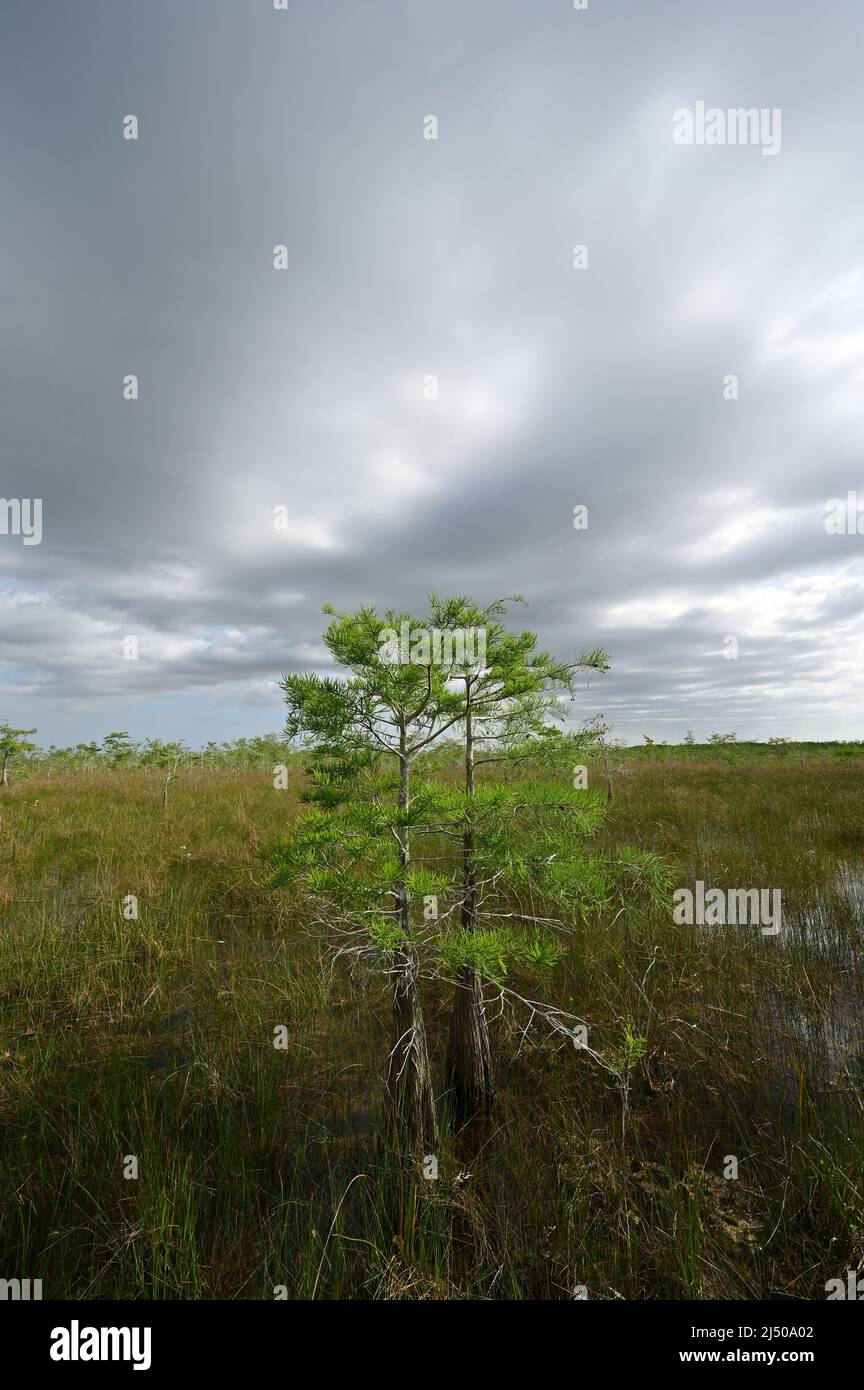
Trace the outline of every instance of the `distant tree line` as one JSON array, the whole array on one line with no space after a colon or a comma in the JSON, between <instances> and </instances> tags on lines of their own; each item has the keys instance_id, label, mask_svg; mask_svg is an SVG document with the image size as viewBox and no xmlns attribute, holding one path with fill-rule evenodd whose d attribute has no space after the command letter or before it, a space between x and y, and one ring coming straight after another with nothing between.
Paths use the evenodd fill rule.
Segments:
<instances>
[{"instance_id":1,"label":"distant tree line","mask_svg":"<svg viewBox=\"0 0 864 1390\"><path fill-rule=\"evenodd\" d=\"M139 742L130 738L127 731L113 730L100 741L82 742L68 746L51 745L43 749L26 738L37 730L18 730L0 722L0 760L4 783L8 782L10 768L18 775L146 769L171 772L184 768L272 771L275 766L297 760L298 754L282 736L276 733L221 742L210 741L200 749L192 749L182 740L163 740L152 738Z\"/></svg>"},{"instance_id":2,"label":"distant tree line","mask_svg":"<svg viewBox=\"0 0 864 1390\"><path fill-rule=\"evenodd\" d=\"M146 769L174 773L187 768L218 770L273 772L274 767L302 762L302 753L297 743L277 733L209 743L195 750L181 740L132 740L127 731L113 730L100 740L43 748L28 738L36 729L18 729L0 720L0 785L8 786L10 778L39 774ZM698 741L692 731L688 729L681 743L658 741L645 734L642 745L628 746L619 739L605 743L599 728L599 715L593 723L594 741L586 751L598 756L607 748L628 760L706 759L734 762L773 756L790 760L811 757L832 757L842 760L864 757L864 740L842 741L798 741L776 736L764 741L738 739L737 733L711 733L704 742ZM445 739L422 756L426 771L458 765L461 759L460 743Z\"/></svg>"}]
</instances>

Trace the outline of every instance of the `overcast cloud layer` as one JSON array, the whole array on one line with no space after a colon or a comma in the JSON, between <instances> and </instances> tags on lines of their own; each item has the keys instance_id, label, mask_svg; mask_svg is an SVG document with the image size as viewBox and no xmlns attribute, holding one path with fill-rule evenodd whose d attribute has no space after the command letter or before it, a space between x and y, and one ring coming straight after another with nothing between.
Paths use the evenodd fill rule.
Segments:
<instances>
[{"instance_id":1,"label":"overcast cloud layer","mask_svg":"<svg viewBox=\"0 0 864 1390\"><path fill-rule=\"evenodd\" d=\"M96 738L110 728L198 743L280 727L279 674L326 667L321 603L422 606L427 591L526 595L530 606L516 616L561 657L598 644L611 653L613 673L590 684L579 714L601 711L628 741L731 729L746 736L861 737L864 702L864 535L826 532L825 502L855 489L864 508L864 181L862 173L864 7L859 0L593 1L580 13L569 0L293 0L280 12L267 0L4 0L0 66L3 497L43 498L42 544L0 534L0 716L37 729L42 742ZM782 148L773 158L754 146L679 146L672 140L674 110L706 106L781 108ZM126 374L139 376L140 399L122 399ZM138 141L122 139L126 114L140 120ZM573 245L588 246L588 269L573 269ZM573 530L575 505L588 506L588 530ZM123 640L138 637L139 660L124 660ZM738 376L739 399L723 399L727 375ZM275 245L287 246L288 269L273 269ZM423 398L427 376L438 377L439 399ZM423 139L428 115L438 117L438 140Z\"/></svg>"}]
</instances>

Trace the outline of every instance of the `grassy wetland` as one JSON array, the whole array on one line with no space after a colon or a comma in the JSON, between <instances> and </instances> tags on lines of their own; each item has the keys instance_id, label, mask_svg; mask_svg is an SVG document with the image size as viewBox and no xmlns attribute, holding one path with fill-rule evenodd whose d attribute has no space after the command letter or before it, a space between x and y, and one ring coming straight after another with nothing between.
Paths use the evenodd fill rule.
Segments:
<instances>
[{"instance_id":1,"label":"grassy wetland","mask_svg":"<svg viewBox=\"0 0 864 1390\"><path fill-rule=\"evenodd\" d=\"M422 985L441 1126L435 1179L394 1157L380 1098L388 1048L389 992L379 977L327 956L293 893L268 887L261 855L298 813L305 772L292 759L285 789L275 790L270 768L181 768L169 783L158 769L63 770L37 763L0 798L0 1249L3 1267L43 1281L44 1298L288 1299L824 1299L826 1283L864 1260L864 1087L861 950L864 915L864 751L860 744L610 749L614 797L598 839L663 855L676 886L779 886L783 896L782 931L769 937L753 926L677 925L669 902L644 913L591 914L575 927L551 976L515 980L527 993L542 988L589 1024L591 1053L503 1019L489 1022L498 1095L491 1115L473 1124L451 1123L441 1091L441 1021L449 1006L442 987ZM589 784L603 787L603 766L591 763ZM444 751L434 776L454 777Z\"/></svg>"}]
</instances>

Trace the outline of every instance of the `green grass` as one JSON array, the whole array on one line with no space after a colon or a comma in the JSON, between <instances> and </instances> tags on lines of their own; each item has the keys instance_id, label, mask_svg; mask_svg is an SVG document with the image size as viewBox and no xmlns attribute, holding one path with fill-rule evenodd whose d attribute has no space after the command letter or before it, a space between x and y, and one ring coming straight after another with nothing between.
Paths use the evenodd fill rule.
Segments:
<instances>
[{"instance_id":1,"label":"green grass","mask_svg":"<svg viewBox=\"0 0 864 1390\"><path fill-rule=\"evenodd\" d=\"M185 771L171 784L166 812L158 772L33 773L0 797L0 1276L42 1278L45 1298L272 1298L278 1285L292 1298L568 1298L582 1284L591 1298L824 1297L824 1283L864 1260L864 1122L861 1043L864 894L864 759L792 744L770 755L729 748L613 750L615 800L603 842L653 849L673 862L678 886L781 887L785 909L782 939L764 939L757 929L677 927L665 911L642 923L589 921L543 989L588 1022L591 1049L620 1059L627 1026L646 1043L631 1057L629 1093L585 1053L560 1049L540 1033L523 1041L498 1024L493 1032L501 1104L491 1124L441 1138L437 1182L394 1163L380 1107L390 1008L384 983L328 969L286 895L264 891L258 853L296 812L299 771L286 792L274 792L269 771ZM441 1077L449 998L431 986L425 996L436 1077ZM739 1179L723 1179L725 1155L739 1157ZM138 1157L139 1179L123 1179L124 1156ZM138 920L122 916L128 894L139 898ZM287 1026L288 1049L273 1048L276 1026Z\"/></svg>"}]
</instances>

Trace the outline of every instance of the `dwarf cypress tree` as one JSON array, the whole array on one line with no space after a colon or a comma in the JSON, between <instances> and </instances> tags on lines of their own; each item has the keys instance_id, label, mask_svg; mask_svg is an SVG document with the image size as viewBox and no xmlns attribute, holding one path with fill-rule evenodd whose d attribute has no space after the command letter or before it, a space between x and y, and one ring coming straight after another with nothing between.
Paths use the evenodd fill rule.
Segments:
<instances>
[{"instance_id":1,"label":"dwarf cypress tree","mask_svg":"<svg viewBox=\"0 0 864 1390\"><path fill-rule=\"evenodd\" d=\"M511 633L500 624L501 604L482 610L465 598L442 600L432 596L427 619L389 611L383 619L370 607L332 617L324 641L347 678L292 674L282 680L289 712L285 733L310 747L306 800L317 808L304 813L268 854L273 884L300 886L337 955L384 965L393 989L393 1032L386 1073L390 1108L401 1150L415 1154L428 1148L437 1134L420 979L445 981L454 988L446 1080L454 1114L465 1117L490 1104L493 1084L485 999L494 997L499 1012L524 1013L527 1026L538 1021L581 1048L585 1026L556 1006L513 988L511 971L533 976L554 966L568 948L564 938L591 914L629 905L631 887L647 900L663 889L663 869L656 857L627 849L607 857L589 848L608 811L601 793L573 785L572 761L586 754L592 735L563 733L554 723L580 672L606 669L606 658L598 651L561 663L538 650L533 632ZM435 742L461 733L464 786L418 774ZM485 627L483 643L442 643L441 635ZM474 778L478 767L499 762L497 778Z\"/></svg>"},{"instance_id":2,"label":"dwarf cypress tree","mask_svg":"<svg viewBox=\"0 0 864 1390\"><path fill-rule=\"evenodd\" d=\"M288 709L286 736L301 739L311 748L309 800L321 810L304 816L270 854L274 884L301 883L326 906L337 952L383 959L392 984L393 1028L386 1075L390 1107L400 1145L411 1154L426 1150L437 1133L426 1033L419 988L423 928L412 905L437 887L437 880L412 867L412 835L434 812L430 789L412 790L413 761L445 733L461 712L460 700L447 686L442 665L434 660L426 622L390 609L384 617L365 605L353 613L333 614L323 638L337 665L349 672L346 679L307 674L286 676L282 683Z\"/></svg>"},{"instance_id":3,"label":"dwarf cypress tree","mask_svg":"<svg viewBox=\"0 0 864 1390\"><path fill-rule=\"evenodd\" d=\"M497 791L487 808L476 801L476 769L485 764L508 762L512 768L529 757L536 770L538 750L559 732L552 720L564 717L564 698L572 699L576 680L582 672L608 670L607 656L599 650L584 652L574 661L557 660L537 647L537 637L532 631L511 632L499 621L508 611L504 599L482 608L466 596L443 598L430 596L430 621L445 629L477 629L483 633L484 662L475 666L456 666L448 673L462 691L463 709L459 726L464 738L464 786L466 800L462 849L462 930L469 938L478 927L478 894L487 887L478 874L491 875L499 898L506 871L501 863L478 861L477 835L490 813L512 815ZM490 1105L494 1092L490 1048L480 976L471 961L470 942L463 943L466 957L454 993L448 1054L448 1087L452 1108L458 1116L466 1117ZM564 767L577 750L573 738L568 743L559 738L554 753ZM559 784L547 789L550 797L549 809L560 819L563 795ZM532 818L543 818L543 799L535 794L531 798ZM586 798L577 796L573 809L581 823Z\"/></svg>"},{"instance_id":4,"label":"dwarf cypress tree","mask_svg":"<svg viewBox=\"0 0 864 1390\"><path fill-rule=\"evenodd\" d=\"M37 731L33 729L20 729L12 727L8 722L1 722L0 727L0 758L2 758L2 772L0 772L0 785L5 786L9 785L8 770L10 761L16 754L25 753L33 750L38 746L29 740L28 736Z\"/></svg>"}]
</instances>

